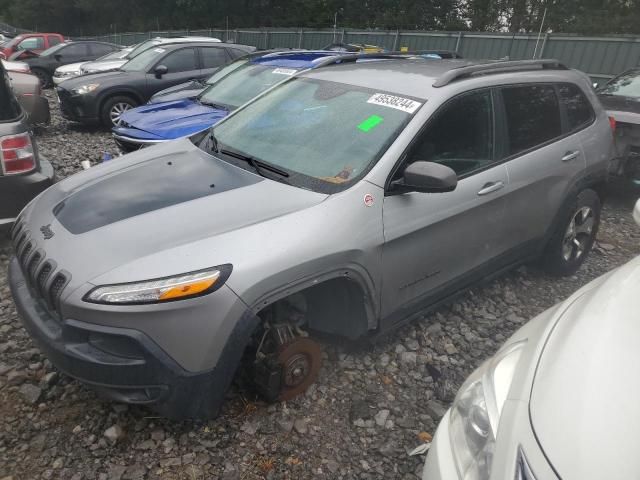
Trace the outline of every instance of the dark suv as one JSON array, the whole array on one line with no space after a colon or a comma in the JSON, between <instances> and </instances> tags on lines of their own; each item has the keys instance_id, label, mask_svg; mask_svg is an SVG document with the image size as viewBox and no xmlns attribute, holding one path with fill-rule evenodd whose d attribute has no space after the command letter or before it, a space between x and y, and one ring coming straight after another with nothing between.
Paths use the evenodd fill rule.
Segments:
<instances>
[{"instance_id":1,"label":"dark suv","mask_svg":"<svg viewBox=\"0 0 640 480\"><path fill-rule=\"evenodd\" d=\"M54 172L51 164L39 158L35 143L30 133L26 115L19 104L10 87L10 82L1 62L0 64L0 230L13 223L17 215L28 202L53 183Z\"/></svg>"}]
</instances>

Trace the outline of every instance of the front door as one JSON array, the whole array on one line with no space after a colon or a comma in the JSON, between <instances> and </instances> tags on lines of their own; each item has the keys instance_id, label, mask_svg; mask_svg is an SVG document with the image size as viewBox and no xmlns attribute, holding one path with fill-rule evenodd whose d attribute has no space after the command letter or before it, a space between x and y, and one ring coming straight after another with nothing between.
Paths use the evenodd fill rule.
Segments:
<instances>
[{"instance_id":1,"label":"front door","mask_svg":"<svg viewBox=\"0 0 640 480\"><path fill-rule=\"evenodd\" d=\"M400 319L410 310L417 308L450 288L508 248L508 242L503 238L504 193L509 182L505 166L495 160L494 119L493 96L490 90L467 93L450 101L439 110L413 144L398 172L403 171L405 166L415 161L428 161L445 164L457 172L459 180L457 188L453 192L428 194L416 192L385 196L383 211L385 243L383 250L382 310L383 328Z\"/></svg>"},{"instance_id":2,"label":"front door","mask_svg":"<svg viewBox=\"0 0 640 480\"><path fill-rule=\"evenodd\" d=\"M147 76L148 78L147 84L149 88L149 97L159 91L195 78L200 78L200 71L197 60L196 49L191 47L175 50L167 54L163 59L158 62ZM167 67L167 72L161 75L156 75L154 69L160 65Z\"/></svg>"}]
</instances>

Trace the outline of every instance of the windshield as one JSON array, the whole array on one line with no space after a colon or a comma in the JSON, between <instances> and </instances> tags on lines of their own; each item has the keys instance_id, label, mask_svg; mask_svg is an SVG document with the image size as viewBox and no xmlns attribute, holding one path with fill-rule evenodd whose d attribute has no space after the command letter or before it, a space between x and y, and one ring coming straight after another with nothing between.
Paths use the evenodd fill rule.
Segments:
<instances>
[{"instance_id":1,"label":"windshield","mask_svg":"<svg viewBox=\"0 0 640 480\"><path fill-rule=\"evenodd\" d=\"M124 64L120 69L124 71L147 71L159 58L163 56L166 50L157 46L144 51Z\"/></svg>"},{"instance_id":2,"label":"windshield","mask_svg":"<svg viewBox=\"0 0 640 480\"><path fill-rule=\"evenodd\" d=\"M153 46L160 44L162 42L158 39L152 39L141 43L134 48L127 56L127 58L132 59L148 49Z\"/></svg>"},{"instance_id":3,"label":"windshield","mask_svg":"<svg viewBox=\"0 0 640 480\"><path fill-rule=\"evenodd\" d=\"M297 69L283 68L247 63L239 67L236 67L235 71L223 77L201 94L200 99L202 103L220 105L230 109L235 109L279 82L285 80L297 71Z\"/></svg>"},{"instance_id":4,"label":"windshield","mask_svg":"<svg viewBox=\"0 0 640 480\"><path fill-rule=\"evenodd\" d=\"M66 43L61 43L47 49L40 53L40 56L44 57L53 54L57 51L66 46L70 44Z\"/></svg>"},{"instance_id":5,"label":"windshield","mask_svg":"<svg viewBox=\"0 0 640 480\"><path fill-rule=\"evenodd\" d=\"M3 45L8 48L17 45L20 41L24 39L25 38L21 36L17 36L12 39L8 41Z\"/></svg>"},{"instance_id":6,"label":"windshield","mask_svg":"<svg viewBox=\"0 0 640 480\"><path fill-rule=\"evenodd\" d=\"M257 160L290 172L288 181L294 185L326 193L332 193L348 187L365 174L395 139L422 103L418 101L354 86L325 81L298 78L284 84L241 110L212 129L217 141L218 151L231 150L250 156Z\"/></svg>"},{"instance_id":7,"label":"windshield","mask_svg":"<svg viewBox=\"0 0 640 480\"><path fill-rule=\"evenodd\" d=\"M640 71L634 70L621 75L604 86L598 93L607 95L611 95L633 97L640 97Z\"/></svg>"},{"instance_id":8,"label":"windshield","mask_svg":"<svg viewBox=\"0 0 640 480\"><path fill-rule=\"evenodd\" d=\"M124 58L127 54L127 50L118 50L120 51L115 51L98 58L96 61L116 60Z\"/></svg>"},{"instance_id":9,"label":"windshield","mask_svg":"<svg viewBox=\"0 0 640 480\"><path fill-rule=\"evenodd\" d=\"M225 66L221 68L213 75L206 80L206 85L212 85L214 84L224 77L225 77L230 73L234 71L248 62L248 59L241 59Z\"/></svg>"}]
</instances>

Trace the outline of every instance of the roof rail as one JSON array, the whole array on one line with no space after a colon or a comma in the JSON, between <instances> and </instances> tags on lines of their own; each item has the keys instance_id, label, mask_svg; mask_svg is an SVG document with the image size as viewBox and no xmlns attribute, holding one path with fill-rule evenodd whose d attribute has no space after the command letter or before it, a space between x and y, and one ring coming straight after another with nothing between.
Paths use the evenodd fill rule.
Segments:
<instances>
[{"instance_id":1,"label":"roof rail","mask_svg":"<svg viewBox=\"0 0 640 480\"><path fill-rule=\"evenodd\" d=\"M447 85L457 80L477 75L484 75L509 72L541 70L568 70L568 67L557 60L547 59L542 60L499 61L489 63L470 65L452 69L448 71L441 76L433 83L433 87L439 88Z\"/></svg>"},{"instance_id":2,"label":"roof rail","mask_svg":"<svg viewBox=\"0 0 640 480\"><path fill-rule=\"evenodd\" d=\"M327 58L320 61L313 67L315 68L322 67L333 64L339 64L349 62L355 62L361 59L375 60L382 59L409 59L415 57L414 55L408 55L405 53L361 53L347 54L336 52L336 55L327 57Z\"/></svg>"}]
</instances>

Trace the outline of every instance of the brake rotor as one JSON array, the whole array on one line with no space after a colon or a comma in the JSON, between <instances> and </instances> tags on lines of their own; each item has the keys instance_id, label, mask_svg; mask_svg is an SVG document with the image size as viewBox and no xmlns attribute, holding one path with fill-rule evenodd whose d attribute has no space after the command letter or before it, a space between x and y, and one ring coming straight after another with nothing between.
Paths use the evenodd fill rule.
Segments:
<instances>
[{"instance_id":1,"label":"brake rotor","mask_svg":"<svg viewBox=\"0 0 640 480\"><path fill-rule=\"evenodd\" d=\"M280 388L279 400L283 401L291 399L305 392L316 380L318 376L321 364L321 350L318 344L309 338L302 337L298 337L281 346L278 352L277 362L282 366L282 374Z\"/></svg>"}]
</instances>

